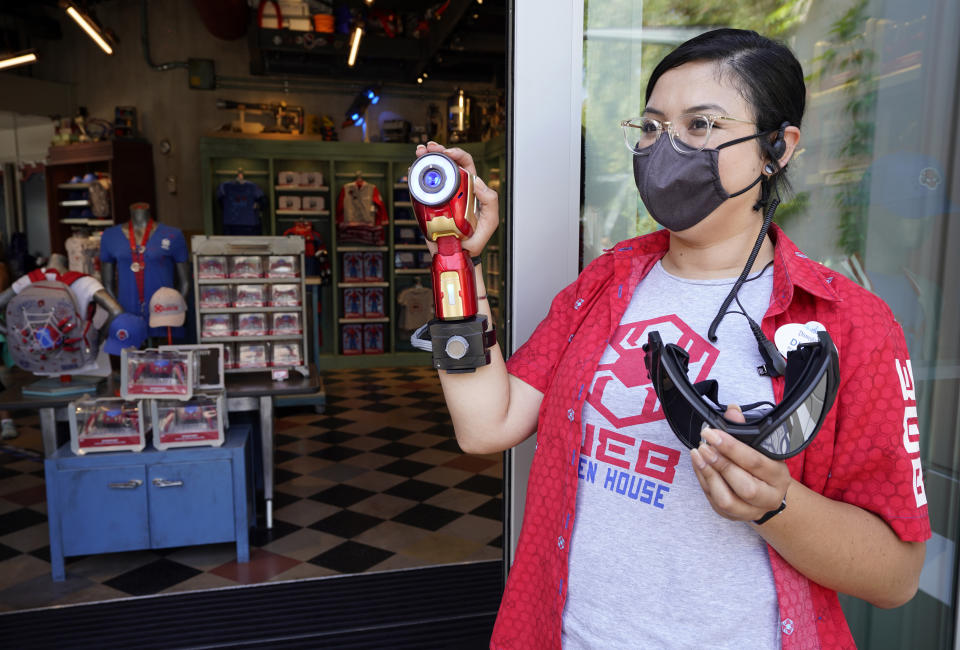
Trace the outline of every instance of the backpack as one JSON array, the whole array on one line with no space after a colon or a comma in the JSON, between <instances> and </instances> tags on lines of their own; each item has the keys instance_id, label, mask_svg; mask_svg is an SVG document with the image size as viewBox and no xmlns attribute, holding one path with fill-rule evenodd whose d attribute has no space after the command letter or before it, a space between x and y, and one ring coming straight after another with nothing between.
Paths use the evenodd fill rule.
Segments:
<instances>
[{"instance_id":1,"label":"backpack","mask_svg":"<svg viewBox=\"0 0 960 650\"><path fill-rule=\"evenodd\" d=\"M51 271L36 270L30 274L32 282L12 298L6 307L5 323L7 330L7 343L14 363L25 370L39 374L63 374L79 370L95 362L99 351L98 332L92 325L95 304L91 301L86 314L81 314L77 298L69 285L83 274L68 272L52 280L46 277Z\"/></svg>"}]
</instances>

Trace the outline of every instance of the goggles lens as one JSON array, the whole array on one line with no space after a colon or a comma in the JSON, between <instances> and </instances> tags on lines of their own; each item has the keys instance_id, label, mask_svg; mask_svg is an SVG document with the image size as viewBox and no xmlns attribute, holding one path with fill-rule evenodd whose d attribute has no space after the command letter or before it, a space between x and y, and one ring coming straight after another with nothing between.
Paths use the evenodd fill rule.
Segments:
<instances>
[{"instance_id":1,"label":"goggles lens","mask_svg":"<svg viewBox=\"0 0 960 650\"><path fill-rule=\"evenodd\" d=\"M645 347L645 363L668 424L683 444L691 449L700 445L702 429L706 427L721 429L771 458L782 459L795 455L804 449L818 432L833 403L839 383L839 372L836 351L829 336L823 331L817 343L804 344L788 354L785 392L783 402L761 413L746 410L745 423L732 422L723 417L726 407L716 401L716 381L707 381L692 385L687 376L688 354L681 348L673 344L664 345L658 332L652 332Z\"/></svg>"}]
</instances>

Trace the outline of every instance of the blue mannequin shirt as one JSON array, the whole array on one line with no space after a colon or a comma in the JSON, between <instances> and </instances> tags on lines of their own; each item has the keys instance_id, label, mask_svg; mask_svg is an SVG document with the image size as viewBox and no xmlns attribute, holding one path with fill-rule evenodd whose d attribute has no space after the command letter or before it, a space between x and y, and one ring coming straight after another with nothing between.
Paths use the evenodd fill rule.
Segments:
<instances>
[{"instance_id":1,"label":"blue mannequin shirt","mask_svg":"<svg viewBox=\"0 0 960 650\"><path fill-rule=\"evenodd\" d=\"M131 268L133 261L130 242L126 233L127 224L115 225L105 230L101 238L100 251L100 261L115 264L117 283L117 299L125 312L139 315L148 320L148 305L153 293L161 287L175 287L175 264L188 261L187 247L181 230L156 222L147 242L144 257L144 295L141 303L135 275ZM149 328L149 336L166 336L167 327ZM183 327L172 328L172 336L183 337Z\"/></svg>"}]
</instances>

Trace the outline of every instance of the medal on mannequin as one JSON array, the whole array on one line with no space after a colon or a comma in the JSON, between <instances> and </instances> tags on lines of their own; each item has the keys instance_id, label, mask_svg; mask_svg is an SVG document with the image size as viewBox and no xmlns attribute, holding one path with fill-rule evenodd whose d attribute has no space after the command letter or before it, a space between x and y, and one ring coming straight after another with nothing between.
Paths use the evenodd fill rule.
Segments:
<instances>
[{"instance_id":1,"label":"medal on mannequin","mask_svg":"<svg viewBox=\"0 0 960 650\"><path fill-rule=\"evenodd\" d=\"M135 273L139 273L142 269L142 268L139 262L133 262L131 265L131 271Z\"/></svg>"},{"instance_id":2,"label":"medal on mannequin","mask_svg":"<svg viewBox=\"0 0 960 650\"><path fill-rule=\"evenodd\" d=\"M128 223L132 262L130 268L135 275L141 305L144 303L144 280L143 273L145 266L145 255L146 245L150 235L154 222L151 220L147 222L146 227L141 242L137 246L133 224L133 219Z\"/></svg>"}]
</instances>

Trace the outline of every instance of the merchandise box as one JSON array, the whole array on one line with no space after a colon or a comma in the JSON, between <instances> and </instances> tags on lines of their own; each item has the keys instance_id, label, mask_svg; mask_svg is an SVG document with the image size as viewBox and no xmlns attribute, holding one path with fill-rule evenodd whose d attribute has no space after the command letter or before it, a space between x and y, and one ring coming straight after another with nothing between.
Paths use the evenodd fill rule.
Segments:
<instances>
[{"instance_id":1,"label":"merchandise box","mask_svg":"<svg viewBox=\"0 0 960 650\"><path fill-rule=\"evenodd\" d=\"M343 318L364 318L364 291L360 288L347 288L342 290L343 302Z\"/></svg>"},{"instance_id":2,"label":"merchandise box","mask_svg":"<svg viewBox=\"0 0 960 650\"><path fill-rule=\"evenodd\" d=\"M364 290L364 316L367 318L381 318L386 316L385 312L384 289L380 287L369 287Z\"/></svg>"},{"instance_id":3,"label":"merchandise box","mask_svg":"<svg viewBox=\"0 0 960 650\"><path fill-rule=\"evenodd\" d=\"M124 347L121 354L121 396L125 399L130 400L145 397L166 397L179 400L188 400L192 396L194 364L192 351L177 349L158 350L149 348L142 351Z\"/></svg>"},{"instance_id":4,"label":"merchandise box","mask_svg":"<svg viewBox=\"0 0 960 650\"><path fill-rule=\"evenodd\" d=\"M363 325L363 350L364 354L380 354L384 353L384 327L382 323L367 323Z\"/></svg>"},{"instance_id":5,"label":"merchandise box","mask_svg":"<svg viewBox=\"0 0 960 650\"><path fill-rule=\"evenodd\" d=\"M268 257L267 272L267 277L274 278L294 278L299 277L299 257L295 255L272 255Z\"/></svg>"},{"instance_id":6,"label":"merchandise box","mask_svg":"<svg viewBox=\"0 0 960 650\"><path fill-rule=\"evenodd\" d=\"M280 335L287 335L302 334L302 326L299 312L276 312L271 314L271 321L270 334L275 336Z\"/></svg>"},{"instance_id":7,"label":"merchandise box","mask_svg":"<svg viewBox=\"0 0 960 650\"><path fill-rule=\"evenodd\" d=\"M217 279L226 278L228 274L227 260L226 256L198 256L197 261L199 279Z\"/></svg>"},{"instance_id":8,"label":"merchandise box","mask_svg":"<svg viewBox=\"0 0 960 650\"><path fill-rule=\"evenodd\" d=\"M224 441L226 411L224 393L214 394L195 394L188 402L162 399L150 400L152 414L154 447L161 450L178 447L211 446L220 447Z\"/></svg>"},{"instance_id":9,"label":"merchandise box","mask_svg":"<svg viewBox=\"0 0 960 650\"><path fill-rule=\"evenodd\" d=\"M74 454L81 455L91 452L130 451L138 452L143 450L146 445L145 415L142 401L128 401L116 398L101 398L99 399L80 399L72 402L68 405L71 442L71 449Z\"/></svg>"},{"instance_id":10,"label":"merchandise box","mask_svg":"<svg viewBox=\"0 0 960 650\"><path fill-rule=\"evenodd\" d=\"M203 314L201 318L201 336L205 338L208 337L228 337L233 336L234 330L234 319L232 314Z\"/></svg>"},{"instance_id":11,"label":"merchandise box","mask_svg":"<svg viewBox=\"0 0 960 650\"><path fill-rule=\"evenodd\" d=\"M229 257L229 270L231 278L259 278L263 276L263 262L261 256L241 255L237 255Z\"/></svg>"},{"instance_id":12,"label":"merchandise box","mask_svg":"<svg viewBox=\"0 0 960 650\"><path fill-rule=\"evenodd\" d=\"M263 284L239 284L235 286L233 302L233 306L238 307L265 307L267 303L267 286Z\"/></svg>"},{"instance_id":13,"label":"merchandise box","mask_svg":"<svg viewBox=\"0 0 960 650\"><path fill-rule=\"evenodd\" d=\"M193 386L195 391L208 391L223 390L225 386L224 368L229 367L227 358L232 346L228 344L188 344L186 345L165 345L158 348L161 352L171 350L188 350L193 353L194 363L194 381Z\"/></svg>"},{"instance_id":14,"label":"merchandise box","mask_svg":"<svg viewBox=\"0 0 960 650\"><path fill-rule=\"evenodd\" d=\"M267 343L237 343L237 355L236 368L265 368L268 366Z\"/></svg>"},{"instance_id":15,"label":"merchandise box","mask_svg":"<svg viewBox=\"0 0 960 650\"><path fill-rule=\"evenodd\" d=\"M302 197L302 209L305 211L323 211L325 208L325 199L323 196L311 195L306 195Z\"/></svg>"},{"instance_id":16,"label":"merchandise box","mask_svg":"<svg viewBox=\"0 0 960 650\"><path fill-rule=\"evenodd\" d=\"M400 269L407 269L416 268L416 257L413 251L397 251L394 256L395 268Z\"/></svg>"},{"instance_id":17,"label":"merchandise box","mask_svg":"<svg viewBox=\"0 0 960 650\"><path fill-rule=\"evenodd\" d=\"M266 313L256 312L254 313L243 313L237 315L237 327L235 333L239 337L260 336L264 336L268 333Z\"/></svg>"},{"instance_id":18,"label":"merchandise box","mask_svg":"<svg viewBox=\"0 0 960 650\"><path fill-rule=\"evenodd\" d=\"M383 253L372 251L363 252L363 269L364 281L369 282L382 282L384 279L384 274Z\"/></svg>"},{"instance_id":19,"label":"merchandise box","mask_svg":"<svg viewBox=\"0 0 960 650\"><path fill-rule=\"evenodd\" d=\"M299 185L299 173L294 171L279 171L277 183L280 186L295 186Z\"/></svg>"},{"instance_id":20,"label":"merchandise box","mask_svg":"<svg viewBox=\"0 0 960 650\"><path fill-rule=\"evenodd\" d=\"M293 307L301 305L300 286L296 284L273 284L270 288L270 305L276 307Z\"/></svg>"},{"instance_id":21,"label":"merchandise box","mask_svg":"<svg viewBox=\"0 0 960 650\"><path fill-rule=\"evenodd\" d=\"M235 362L235 351L234 344L230 343L223 344L223 364L225 369L228 368L232 369L236 367Z\"/></svg>"},{"instance_id":22,"label":"merchandise box","mask_svg":"<svg viewBox=\"0 0 960 650\"><path fill-rule=\"evenodd\" d=\"M228 308L232 305L231 298L231 293L227 285L199 285L199 302L201 308Z\"/></svg>"},{"instance_id":23,"label":"merchandise box","mask_svg":"<svg viewBox=\"0 0 960 650\"><path fill-rule=\"evenodd\" d=\"M299 184L304 187L315 188L319 188L323 186L323 173L318 171L308 171L299 173Z\"/></svg>"},{"instance_id":24,"label":"merchandise box","mask_svg":"<svg viewBox=\"0 0 960 650\"><path fill-rule=\"evenodd\" d=\"M299 343L278 342L271 345L271 352L270 365L275 367L294 366L298 366L302 364L302 357Z\"/></svg>"},{"instance_id":25,"label":"merchandise box","mask_svg":"<svg viewBox=\"0 0 960 650\"><path fill-rule=\"evenodd\" d=\"M359 324L346 324L341 327L342 349L342 354L347 355L358 355L363 353L363 327Z\"/></svg>"},{"instance_id":26,"label":"merchandise box","mask_svg":"<svg viewBox=\"0 0 960 650\"><path fill-rule=\"evenodd\" d=\"M298 211L301 210L301 197L292 195L282 195L278 197L278 208L282 210L294 210Z\"/></svg>"},{"instance_id":27,"label":"merchandise box","mask_svg":"<svg viewBox=\"0 0 960 650\"><path fill-rule=\"evenodd\" d=\"M346 252L342 254L342 278L344 282L360 282L364 281L364 264L363 253L359 252Z\"/></svg>"},{"instance_id":28,"label":"merchandise box","mask_svg":"<svg viewBox=\"0 0 960 650\"><path fill-rule=\"evenodd\" d=\"M394 240L396 244L415 244L420 243L423 241L420 230L416 226L402 225L396 225L394 233Z\"/></svg>"}]
</instances>

